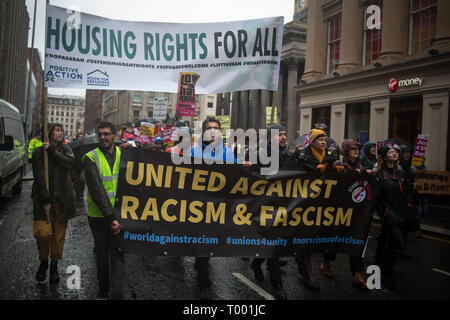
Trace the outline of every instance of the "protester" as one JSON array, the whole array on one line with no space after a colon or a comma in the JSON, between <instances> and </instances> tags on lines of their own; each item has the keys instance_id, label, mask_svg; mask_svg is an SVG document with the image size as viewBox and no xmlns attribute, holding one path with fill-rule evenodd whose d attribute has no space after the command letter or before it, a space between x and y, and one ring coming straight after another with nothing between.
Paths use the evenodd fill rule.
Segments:
<instances>
[{"instance_id":1,"label":"protester","mask_svg":"<svg viewBox=\"0 0 450 320\"><path fill-rule=\"evenodd\" d=\"M159 145L162 146L163 145L163 141L161 137L155 137L153 141L153 143L157 144L155 145Z\"/></svg>"},{"instance_id":2,"label":"protester","mask_svg":"<svg viewBox=\"0 0 450 320\"><path fill-rule=\"evenodd\" d=\"M106 122L101 122L97 128L97 134L99 143L99 147L89 152L83 157L83 161L87 184L89 192L87 199L88 207L88 221L94 240L96 250L97 272L99 287L97 299L107 299L110 287L110 266L112 277L112 292L113 298L120 298L122 292L121 281L123 278L120 268L123 264L123 254L119 249L116 242L114 236L120 232L120 225L115 215L114 208L115 199L118 181L119 167L121 152L119 148L114 145L114 137L116 130L113 124Z\"/></svg>"},{"instance_id":3,"label":"protester","mask_svg":"<svg viewBox=\"0 0 450 320\"><path fill-rule=\"evenodd\" d=\"M335 161L334 166L344 166L344 172L350 172L352 171L361 172L362 168L359 157L361 145L358 141L351 139L345 139L342 145L343 161L339 160ZM349 256L352 276L352 285L357 288L368 290L367 285L362 274L364 269L362 256ZM332 277L332 274L330 262L336 260L336 253L325 253L323 256L323 260L320 266L320 269L323 274L328 277Z\"/></svg>"},{"instance_id":4,"label":"protester","mask_svg":"<svg viewBox=\"0 0 450 320\"><path fill-rule=\"evenodd\" d=\"M220 123L216 118L212 117L208 117L203 123L202 128L202 132L203 138L201 142L197 143L191 148L191 152L192 156L197 157L201 157L204 159L213 159L216 161L220 161L230 163L236 163L236 158L234 155L232 150L224 145L221 131L221 127ZM218 146L215 148L211 148L205 149L213 142L218 141Z\"/></svg>"},{"instance_id":5,"label":"protester","mask_svg":"<svg viewBox=\"0 0 450 320\"><path fill-rule=\"evenodd\" d=\"M340 157L341 153L339 147L329 147L328 149L328 153L329 153L332 159L333 163L337 162L335 161L340 161Z\"/></svg>"},{"instance_id":6,"label":"protester","mask_svg":"<svg viewBox=\"0 0 450 320\"><path fill-rule=\"evenodd\" d=\"M35 150L43 144L41 140L41 135L38 133L37 133L34 138L30 140L28 150L28 156L29 162L31 165L32 161L32 156Z\"/></svg>"},{"instance_id":7,"label":"protester","mask_svg":"<svg viewBox=\"0 0 450 320\"><path fill-rule=\"evenodd\" d=\"M417 232L420 228L420 224L419 219L416 213L416 206L418 203L418 199L419 197L414 187L415 182L415 178L414 173L416 169L412 164L412 145L407 144L400 145L401 154L399 163L401 168L404 172L406 180L406 189L408 196L408 203L412 204L413 208L413 214L409 215L404 232L404 236L406 243L408 239L407 234L409 232ZM406 246L402 253L403 256L408 257L412 257L412 253L406 250Z\"/></svg>"},{"instance_id":8,"label":"protester","mask_svg":"<svg viewBox=\"0 0 450 320\"><path fill-rule=\"evenodd\" d=\"M37 281L41 283L45 281L48 267L48 260L49 254L51 259L50 266L50 283L54 284L59 282L58 265L58 261L62 259L66 231L68 220L72 218L75 214L74 192L70 175L70 171L75 165L75 157L70 147L62 143L64 135L63 124L48 124L48 139L39 147L34 152L32 161L34 181L32 191L34 217L33 232L36 239L39 253L40 265L36 275ZM48 156L48 189L46 184L46 180L44 172L44 151Z\"/></svg>"},{"instance_id":9,"label":"protester","mask_svg":"<svg viewBox=\"0 0 450 320\"><path fill-rule=\"evenodd\" d=\"M231 149L225 146L222 139L220 122L213 117L208 117L203 121L202 128L202 133L203 139L198 143L192 147L190 152L193 157L200 157L204 159L212 159L219 161L230 163L236 163L237 161ZM196 257L194 268L197 272L197 276L199 285L202 288L210 287L211 283L209 277L209 256L205 257ZM204 150L213 142L219 143L217 148L210 148L213 150Z\"/></svg>"},{"instance_id":10,"label":"protester","mask_svg":"<svg viewBox=\"0 0 450 320\"><path fill-rule=\"evenodd\" d=\"M282 125L278 124L274 124L267 130L268 138L268 143L267 147L269 157L271 150L271 143L273 143L274 139L278 139L279 147L279 169L286 169L291 154L287 147L287 135L286 137L287 129ZM270 280L275 292L276 299L285 299L286 295L283 288L280 267L280 261L277 257L267 259L267 264L270 276ZM266 259L260 258L254 258L251 264L251 267L254 273L255 279L259 281L264 281L264 275L261 268L262 265ZM274 134L274 130L279 130L278 136Z\"/></svg>"},{"instance_id":11,"label":"protester","mask_svg":"<svg viewBox=\"0 0 450 320\"><path fill-rule=\"evenodd\" d=\"M302 151L304 148L305 147L301 144L297 144L299 145L296 145L294 151Z\"/></svg>"},{"instance_id":12,"label":"protester","mask_svg":"<svg viewBox=\"0 0 450 320\"><path fill-rule=\"evenodd\" d=\"M176 127L173 137L175 141L173 147L170 147L166 148L166 152L170 153L174 153L179 155L182 156L183 154L183 150L179 146L179 145L183 140L185 135L190 138L190 131L189 127L184 126L182 127Z\"/></svg>"},{"instance_id":13,"label":"protester","mask_svg":"<svg viewBox=\"0 0 450 320\"><path fill-rule=\"evenodd\" d=\"M318 169L322 172L325 172L325 168L333 166L333 160L327 149L327 135L322 129L312 129L310 132L310 145L302 151L296 151L290 158L288 164L288 168L310 171ZM312 290L320 290L319 286L314 280L312 274L311 255L306 247L296 254L296 261L303 281L306 286Z\"/></svg>"},{"instance_id":14,"label":"protester","mask_svg":"<svg viewBox=\"0 0 450 320\"><path fill-rule=\"evenodd\" d=\"M84 208L84 197L85 185L86 185L83 167L83 165L80 158L77 158L77 163L75 167L71 172L71 175L76 193L76 205L78 209L80 209ZM74 140L75 141L81 140L85 137L85 133L80 132L76 136Z\"/></svg>"},{"instance_id":15,"label":"protester","mask_svg":"<svg viewBox=\"0 0 450 320\"><path fill-rule=\"evenodd\" d=\"M81 132L77 134L76 137L76 141L80 140L84 138L85 138L85 134L82 132Z\"/></svg>"},{"instance_id":16,"label":"protester","mask_svg":"<svg viewBox=\"0 0 450 320\"><path fill-rule=\"evenodd\" d=\"M361 164L363 169L366 170L373 170L374 167L377 162L376 151L376 144L372 142L366 142L363 146L363 152L361 156Z\"/></svg>"},{"instance_id":17,"label":"protester","mask_svg":"<svg viewBox=\"0 0 450 320\"><path fill-rule=\"evenodd\" d=\"M389 289L396 290L397 288L394 278L394 268L398 252L403 251L406 245L405 232L406 225L410 215L411 205L408 201L407 179L404 172L398 165L400 149L397 145L394 146L383 146L378 152L382 160L381 165L377 172L377 177L380 183L380 187L375 200L375 204L377 212L381 219L382 225L382 229L380 234L376 251L376 259L381 268L382 276L382 283Z\"/></svg>"}]
</instances>

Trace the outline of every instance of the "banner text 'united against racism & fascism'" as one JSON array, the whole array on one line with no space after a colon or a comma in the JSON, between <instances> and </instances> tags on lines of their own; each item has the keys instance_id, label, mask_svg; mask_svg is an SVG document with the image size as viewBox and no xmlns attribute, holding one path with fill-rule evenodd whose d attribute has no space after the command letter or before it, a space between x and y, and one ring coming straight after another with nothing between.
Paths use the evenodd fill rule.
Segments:
<instances>
[{"instance_id":1,"label":"banner text 'united against racism & fascism'","mask_svg":"<svg viewBox=\"0 0 450 320\"><path fill-rule=\"evenodd\" d=\"M371 175L354 173L338 173L333 168L324 172L280 171L274 175L266 176L260 174L260 168L253 166L247 168L238 164L200 164L196 161L174 165L170 154L148 150L132 148L122 152L115 210L124 234L131 235L141 235L142 240L122 237L124 251L157 255L192 256L289 256L307 245L311 251L321 252L325 250L353 254L361 254L367 238L371 220L370 211L376 180ZM218 241L206 243L168 242L146 241L154 235L176 239L213 238ZM358 239L362 241L295 241L295 239Z\"/></svg>"}]
</instances>

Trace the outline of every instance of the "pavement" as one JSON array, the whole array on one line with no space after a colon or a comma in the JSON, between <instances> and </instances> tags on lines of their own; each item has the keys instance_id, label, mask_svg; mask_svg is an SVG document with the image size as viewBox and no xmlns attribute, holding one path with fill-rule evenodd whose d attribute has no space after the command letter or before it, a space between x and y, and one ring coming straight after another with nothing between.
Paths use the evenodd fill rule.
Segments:
<instances>
[{"instance_id":1,"label":"pavement","mask_svg":"<svg viewBox=\"0 0 450 320\"><path fill-rule=\"evenodd\" d=\"M421 230L435 233L443 235L450 236L450 208L448 207L440 206L431 204L428 208L428 212L426 216L421 218Z\"/></svg>"}]
</instances>

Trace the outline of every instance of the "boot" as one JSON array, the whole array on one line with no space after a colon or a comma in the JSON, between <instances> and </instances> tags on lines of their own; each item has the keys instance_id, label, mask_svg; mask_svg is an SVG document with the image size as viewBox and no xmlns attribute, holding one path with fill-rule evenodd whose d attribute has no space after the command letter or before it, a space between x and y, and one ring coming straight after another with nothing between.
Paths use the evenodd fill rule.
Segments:
<instances>
[{"instance_id":1,"label":"boot","mask_svg":"<svg viewBox=\"0 0 450 320\"><path fill-rule=\"evenodd\" d=\"M287 300L286 293L284 290L283 286L280 284L275 286L274 287L274 295L277 300Z\"/></svg>"},{"instance_id":2,"label":"boot","mask_svg":"<svg viewBox=\"0 0 450 320\"><path fill-rule=\"evenodd\" d=\"M364 290L368 290L367 284L363 277L361 272L356 272L353 276L352 281L352 285L356 288Z\"/></svg>"},{"instance_id":3,"label":"boot","mask_svg":"<svg viewBox=\"0 0 450 320\"><path fill-rule=\"evenodd\" d=\"M255 261L253 261L250 266L254 273L255 279L260 282L262 282L266 279L264 279L264 275L260 264L255 263Z\"/></svg>"},{"instance_id":4,"label":"boot","mask_svg":"<svg viewBox=\"0 0 450 320\"><path fill-rule=\"evenodd\" d=\"M51 284L55 284L59 282L60 280L57 268L58 266L58 261L56 260L51 260L50 269L50 282Z\"/></svg>"},{"instance_id":5,"label":"boot","mask_svg":"<svg viewBox=\"0 0 450 320\"><path fill-rule=\"evenodd\" d=\"M308 288L313 291L320 291L320 287L319 286L314 280L312 277L308 278L303 277L302 280L303 284Z\"/></svg>"},{"instance_id":6,"label":"boot","mask_svg":"<svg viewBox=\"0 0 450 320\"><path fill-rule=\"evenodd\" d=\"M96 300L107 300L108 298L108 291L104 289L99 289L98 294L97 292Z\"/></svg>"},{"instance_id":7,"label":"boot","mask_svg":"<svg viewBox=\"0 0 450 320\"><path fill-rule=\"evenodd\" d=\"M389 290L396 291L398 290L398 288L394 278L391 274L382 274L381 280L382 282L382 286L387 289Z\"/></svg>"},{"instance_id":8,"label":"boot","mask_svg":"<svg viewBox=\"0 0 450 320\"><path fill-rule=\"evenodd\" d=\"M311 290L316 291L320 291L320 287L319 286L314 280L312 276L311 258L309 254L308 254L296 258L298 265L299 272L302 277L302 281L305 286Z\"/></svg>"},{"instance_id":9,"label":"boot","mask_svg":"<svg viewBox=\"0 0 450 320\"><path fill-rule=\"evenodd\" d=\"M329 278L332 278L333 276L331 269L331 266L329 261L324 261L326 260L322 261L321 266L320 264L320 269L323 275Z\"/></svg>"},{"instance_id":10,"label":"boot","mask_svg":"<svg viewBox=\"0 0 450 320\"><path fill-rule=\"evenodd\" d=\"M208 288L212 286L212 283L209 278L209 274L208 273L200 272L197 275L197 279L199 287L202 288Z\"/></svg>"},{"instance_id":11,"label":"boot","mask_svg":"<svg viewBox=\"0 0 450 320\"><path fill-rule=\"evenodd\" d=\"M209 278L209 271L208 262L206 262L206 266L205 267L205 262L200 260L197 258L194 265L194 269L196 270L197 274L197 278L198 284L200 288L208 288L212 286L212 283Z\"/></svg>"},{"instance_id":12,"label":"boot","mask_svg":"<svg viewBox=\"0 0 450 320\"><path fill-rule=\"evenodd\" d=\"M36 279L38 282L39 283L44 283L46 278L46 274L48 267L48 260L42 260L40 264L39 268L36 274Z\"/></svg>"}]
</instances>

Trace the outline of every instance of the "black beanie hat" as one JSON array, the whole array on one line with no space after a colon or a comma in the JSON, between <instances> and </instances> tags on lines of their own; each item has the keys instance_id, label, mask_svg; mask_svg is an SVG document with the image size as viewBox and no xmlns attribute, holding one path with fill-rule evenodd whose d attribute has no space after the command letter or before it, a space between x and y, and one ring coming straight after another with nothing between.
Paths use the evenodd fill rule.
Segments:
<instances>
[{"instance_id":1,"label":"black beanie hat","mask_svg":"<svg viewBox=\"0 0 450 320\"><path fill-rule=\"evenodd\" d=\"M267 133L268 138L269 140L272 136L272 130L277 130L277 128L280 132L283 131L287 131L285 126L284 126L280 124L273 124L273 125L269 127Z\"/></svg>"},{"instance_id":2,"label":"black beanie hat","mask_svg":"<svg viewBox=\"0 0 450 320\"><path fill-rule=\"evenodd\" d=\"M380 159L385 160L387 154L389 150L393 149L397 150L401 155L401 150L399 146L396 144L392 146L390 146L386 145L382 147L378 150L378 155L382 158Z\"/></svg>"}]
</instances>

